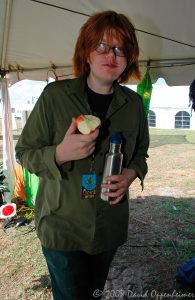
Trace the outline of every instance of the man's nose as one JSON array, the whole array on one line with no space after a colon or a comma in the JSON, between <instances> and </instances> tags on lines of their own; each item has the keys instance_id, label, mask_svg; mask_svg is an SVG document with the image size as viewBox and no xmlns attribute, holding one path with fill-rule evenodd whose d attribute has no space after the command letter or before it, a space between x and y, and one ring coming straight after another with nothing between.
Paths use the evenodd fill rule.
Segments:
<instances>
[{"instance_id":1,"label":"man's nose","mask_svg":"<svg viewBox=\"0 0 195 300\"><path fill-rule=\"evenodd\" d=\"M107 54L107 56L108 56L116 58L116 54L115 53L114 48L110 48Z\"/></svg>"}]
</instances>

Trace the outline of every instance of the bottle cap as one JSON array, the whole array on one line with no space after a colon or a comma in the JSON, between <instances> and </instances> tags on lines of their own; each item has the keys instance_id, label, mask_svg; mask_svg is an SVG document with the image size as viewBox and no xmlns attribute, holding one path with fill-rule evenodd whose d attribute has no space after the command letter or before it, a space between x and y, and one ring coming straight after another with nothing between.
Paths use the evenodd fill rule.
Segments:
<instances>
[{"instance_id":1,"label":"bottle cap","mask_svg":"<svg viewBox=\"0 0 195 300\"><path fill-rule=\"evenodd\" d=\"M122 138L120 133L118 132L114 132L110 137L110 143L115 144L122 144Z\"/></svg>"}]
</instances>

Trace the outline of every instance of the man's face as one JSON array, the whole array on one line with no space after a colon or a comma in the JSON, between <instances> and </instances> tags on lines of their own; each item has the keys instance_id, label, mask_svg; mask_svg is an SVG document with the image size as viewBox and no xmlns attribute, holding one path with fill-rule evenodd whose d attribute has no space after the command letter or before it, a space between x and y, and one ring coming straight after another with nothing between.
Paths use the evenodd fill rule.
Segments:
<instances>
[{"instance_id":1,"label":"man's face","mask_svg":"<svg viewBox=\"0 0 195 300\"><path fill-rule=\"evenodd\" d=\"M100 42L96 50L92 51L89 56L88 62L90 66L90 76L99 81L99 82L112 84L113 82L114 81L118 79L125 69L127 65L127 61L126 57L121 55L124 55L122 46L120 42L115 38L114 37L108 41L108 37L104 34L103 38Z\"/></svg>"}]
</instances>

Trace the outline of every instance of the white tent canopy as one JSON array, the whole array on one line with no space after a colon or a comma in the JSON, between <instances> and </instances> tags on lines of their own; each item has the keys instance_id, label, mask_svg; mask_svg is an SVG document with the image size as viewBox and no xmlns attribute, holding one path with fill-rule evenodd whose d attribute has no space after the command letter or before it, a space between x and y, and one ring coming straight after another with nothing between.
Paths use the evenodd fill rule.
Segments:
<instances>
[{"instance_id":1,"label":"white tent canopy","mask_svg":"<svg viewBox=\"0 0 195 300\"><path fill-rule=\"evenodd\" d=\"M88 15L101 10L114 10L126 14L136 27L140 48L140 64L144 73L149 60L151 65L150 73L153 81L160 77L164 77L166 81L169 85L189 85L195 76L195 24L194 20L195 4L195 0L101 0L44 0L40 1L32 0L0 0L0 57L1 71L8 71L11 83L25 78L32 79L44 80L53 73L49 71L53 68L58 76L71 74L71 63L74 47L79 30L82 25L86 20Z\"/></svg>"}]
</instances>

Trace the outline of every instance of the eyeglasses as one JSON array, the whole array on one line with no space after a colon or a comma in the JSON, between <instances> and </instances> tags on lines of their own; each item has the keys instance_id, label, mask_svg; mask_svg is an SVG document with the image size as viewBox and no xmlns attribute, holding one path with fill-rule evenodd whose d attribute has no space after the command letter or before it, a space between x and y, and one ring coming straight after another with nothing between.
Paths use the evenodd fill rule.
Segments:
<instances>
[{"instance_id":1,"label":"eyeglasses","mask_svg":"<svg viewBox=\"0 0 195 300\"><path fill-rule=\"evenodd\" d=\"M124 57L125 57L125 55L122 47L114 46L109 45L103 42L100 42L95 50L99 53L101 54L105 54L109 53L110 50L112 50L115 56Z\"/></svg>"}]
</instances>

